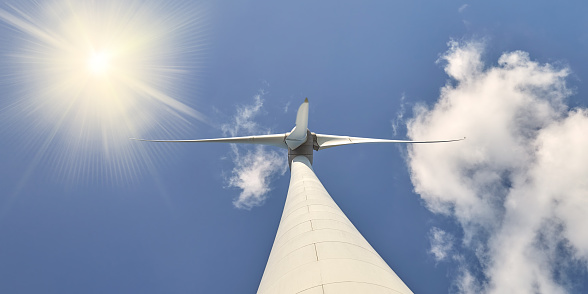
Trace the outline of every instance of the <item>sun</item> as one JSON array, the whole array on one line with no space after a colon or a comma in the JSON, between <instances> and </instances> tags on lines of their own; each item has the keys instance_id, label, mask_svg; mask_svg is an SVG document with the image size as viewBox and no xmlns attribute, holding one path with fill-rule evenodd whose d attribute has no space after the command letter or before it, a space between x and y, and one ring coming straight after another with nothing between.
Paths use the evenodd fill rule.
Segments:
<instances>
[{"instance_id":1,"label":"sun","mask_svg":"<svg viewBox=\"0 0 588 294\"><path fill-rule=\"evenodd\" d=\"M97 75L102 75L107 74L111 67L111 57L108 53L104 52L96 52L91 54L87 60L87 68L90 73Z\"/></svg>"},{"instance_id":2,"label":"sun","mask_svg":"<svg viewBox=\"0 0 588 294\"><path fill-rule=\"evenodd\" d=\"M13 69L11 79L21 95L16 95L10 103L13 116L23 123L23 129L37 132L26 137L44 140L43 146L50 146L57 166L65 174L89 173L93 176L99 173L110 173L122 178L123 173L133 175L151 162L146 151L129 140L130 137L145 137L149 134L183 132L194 122L201 121L203 116L190 105L194 98L192 79L201 55L202 13L200 6L189 1L180 4L163 0L134 0L124 1L112 0L90 1L55 0L19 0L12 4L0 5L0 30L10 27L11 42L2 42L2 53L9 51L8 55L0 59L0 64Z\"/></svg>"}]
</instances>

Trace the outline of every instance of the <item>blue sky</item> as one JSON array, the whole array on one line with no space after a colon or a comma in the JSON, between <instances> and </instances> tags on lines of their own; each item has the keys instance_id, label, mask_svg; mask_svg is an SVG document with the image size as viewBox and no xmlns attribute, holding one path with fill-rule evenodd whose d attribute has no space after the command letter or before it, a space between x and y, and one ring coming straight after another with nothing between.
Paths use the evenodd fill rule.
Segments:
<instances>
[{"instance_id":1,"label":"blue sky","mask_svg":"<svg viewBox=\"0 0 588 294\"><path fill-rule=\"evenodd\" d=\"M291 131L297 107L308 96L310 103L309 128L316 133L398 139L432 139L467 136L469 140L441 147L427 146L407 150L405 146L368 144L330 149L314 153L314 169L326 188L363 235L415 293L583 293L588 291L588 239L584 216L588 209L587 169L580 164L585 161L588 92L588 34L587 5L581 1L383 1L379 2L333 1L282 3L271 1L212 1L195 4L163 5L153 17L154 28L171 33L152 42L138 43L139 61L147 61L154 73L133 69L124 73L158 88L183 105L173 104L150 91L124 91L132 103L112 114L109 106L96 111L71 109L72 117L92 117L98 127L77 129L77 120L56 121L62 111L61 95L46 94L59 75L37 71L38 62L24 62L16 57L34 52L34 38L11 20L12 4L34 17L45 30L63 32L65 26L30 1L2 4L0 33L2 58L0 116L0 248L0 293L252 293L257 289L276 232L289 181L285 155L276 150L213 144L176 144L172 146L125 141L129 136L190 139ZM235 207L241 197L265 199L246 209ZM116 114L136 121L119 125L116 119L102 121L100 116ZM266 175L258 182L238 182L240 174ZM130 8L153 7L158 1L129 1ZM157 98L134 101L133 94ZM112 24L118 24L115 15L104 13ZM46 2L62 8L63 0ZM82 10L84 1L72 1ZM185 71L165 71L161 69L180 68ZM171 25L189 23L180 29ZM515 283L508 276L520 277Z\"/></svg>"}]
</instances>

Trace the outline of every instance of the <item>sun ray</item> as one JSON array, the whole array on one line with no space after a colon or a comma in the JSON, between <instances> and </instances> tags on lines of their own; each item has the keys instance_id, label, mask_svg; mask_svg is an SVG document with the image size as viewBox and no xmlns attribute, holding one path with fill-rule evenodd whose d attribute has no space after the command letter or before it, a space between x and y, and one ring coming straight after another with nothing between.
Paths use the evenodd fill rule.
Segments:
<instances>
[{"instance_id":1,"label":"sun ray","mask_svg":"<svg viewBox=\"0 0 588 294\"><path fill-rule=\"evenodd\" d=\"M186 93L189 77L196 71L202 55L204 30L204 14L202 6L192 3L181 4L157 0L135 1L118 1L114 0L92 1L54 0L40 2L31 0L0 5L0 20L3 30L10 29L4 36L3 44L10 44L3 49L8 58L3 58L2 64L11 70L8 80L12 99L5 99L0 106L6 124L18 125L24 138L34 138L37 152L42 152L41 157L52 157L56 169L69 177L94 176L98 173L115 178L133 177L138 174L147 153L140 144L133 144L126 139L160 132L173 133L186 128L192 122L204 120L204 116L190 105L193 94Z\"/></svg>"}]
</instances>

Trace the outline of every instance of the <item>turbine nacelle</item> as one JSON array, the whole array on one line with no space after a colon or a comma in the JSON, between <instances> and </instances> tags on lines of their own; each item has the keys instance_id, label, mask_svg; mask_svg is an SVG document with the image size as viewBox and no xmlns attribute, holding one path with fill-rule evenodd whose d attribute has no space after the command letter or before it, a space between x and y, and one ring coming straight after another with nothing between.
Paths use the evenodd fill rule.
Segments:
<instances>
[{"instance_id":1,"label":"turbine nacelle","mask_svg":"<svg viewBox=\"0 0 588 294\"><path fill-rule=\"evenodd\" d=\"M459 139L424 141L396 140L341 136L317 134L313 133L308 130L308 125L309 103L307 97L297 111L296 124L290 133L253 136L222 138L209 139L187 140L153 140L130 138L133 140L155 142L174 142L231 143L254 144L273 146L281 148L288 149L288 153L289 165L296 156L306 156L312 164L313 160L313 150L319 151L320 150L343 145L366 143L439 143L460 141L466 138Z\"/></svg>"}]
</instances>

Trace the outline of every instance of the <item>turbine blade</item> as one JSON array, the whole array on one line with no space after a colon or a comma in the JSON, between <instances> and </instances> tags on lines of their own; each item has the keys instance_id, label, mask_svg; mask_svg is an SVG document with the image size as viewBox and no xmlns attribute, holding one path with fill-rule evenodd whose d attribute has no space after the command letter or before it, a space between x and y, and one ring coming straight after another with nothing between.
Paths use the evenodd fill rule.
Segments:
<instances>
[{"instance_id":1,"label":"turbine blade","mask_svg":"<svg viewBox=\"0 0 588 294\"><path fill-rule=\"evenodd\" d=\"M465 139L465 137L460 139L441 140L423 141L397 140L382 139L364 138L358 137L340 136L330 135L316 134L316 138L318 146L319 146L318 150L339 146L351 144L370 143L440 143L460 141Z\"/></svg>"},{"instance_id":2,"label":"turbine blade","mask_svg":"<svg viewBox=\"0 0 588 294\"><path fill-rule=\"evenodd\" d=\"M274 134L270 135L250 136L240 137L218 138L208 139L186 140L153 140L147 139L129 138L132 140L152 142L168 142L191 143L231 143L254 144L265 145L278 147L282 148L287 149L288 147L285 142L286 134Z\"/></svg>"},{"instance_id":3,"label":"turbine blade","mask_svg":"<svg viewBox=\"0 0 588 294\"><path fill-rule=\"evenodd\" d=\"M299 108L297 114L296 121L296 125L290 134L286 137L286 143L290 149L294 150L304 143L307 139L308 120L308 116L309 108L308 98L306 98Z\"/></svg>"}]
</instances>

